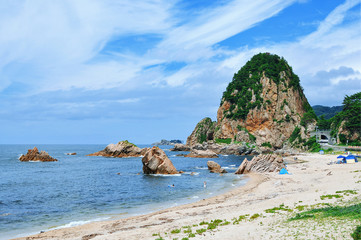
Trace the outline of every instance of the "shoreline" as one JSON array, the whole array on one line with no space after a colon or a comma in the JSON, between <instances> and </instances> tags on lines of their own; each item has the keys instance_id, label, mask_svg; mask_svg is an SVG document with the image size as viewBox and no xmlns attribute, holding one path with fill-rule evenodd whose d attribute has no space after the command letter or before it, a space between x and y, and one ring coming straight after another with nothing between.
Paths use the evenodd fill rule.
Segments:
<instances>
[{"instance_id":1,"label":"shoreline","mask_svg":"<svg viewBox=\"0 0 361 240\"><path fill-rule=\"evenodd\" d=\"M323 155L306 153L295 156L299 159L299 163L290 163L287 168L291 175L280 175L276 173L254 174L248 174L249 180L245 185L229 191L223 194L191 203L169 208L152 213L121 219L101 221L73 227L50 230L46 232L16 239L79 239L83 240L92 239L156 239L159 233L163 239L181 238L187 236L183 231L177 234L171 234L172 230L186 226L190 227L197 225L203 221L210 221L216 219L224 219L230 221L240 215L261 213L263 219L245 222L237 225L230 224L220 227L215 230L210 230L200 234L196 234L194 239L232 239L236 238L247 239L267 239L277 233L270 231L268 227L286 216L272 216L263 212L266 210L283 204L294 208L300 201L302 204L335 203L335 199L320 200L320 196L326 194L333 194L337 191L350 190L356 190L358 195L344 196L345 201L352 197L360 198L361 186L361 163L326 165L335 160L337 155ZM195 231L198 227L193 227ZM292 161L290 156L288 160Z\"/></svg>"}]
</instances>

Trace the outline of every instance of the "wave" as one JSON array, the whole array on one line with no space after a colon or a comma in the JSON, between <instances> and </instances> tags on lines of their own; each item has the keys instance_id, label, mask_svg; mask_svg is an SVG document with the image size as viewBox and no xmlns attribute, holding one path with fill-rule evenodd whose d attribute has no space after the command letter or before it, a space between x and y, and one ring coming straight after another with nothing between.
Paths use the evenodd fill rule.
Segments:
<instances>
[{"instance_id":1,"label":"wave","mask_svg":"<svg viewBox=\"0 0 361 240\"><path fill-rule=\"evenodd\" d=\"M170 177L177 176L177 177L182 175L180 174L152 174L149 176L163 177Z\"/></svg>"},{"instance_id":2,"label":"wave","mask_svg":"<svg viewBox=\"0 0 361 240\"><path fill-rule=\"evenodd\" d=\"M199 172L185 172L182 174L189 175L199 175Z\"/></svg>"},{"instance_id":3,"label":"wave","mask_svg":"<svg viewBox=\"0 0 361 240\"><path fill-rule=\"evenodd\" d=\"M209 168L207 167L194 167L197 169L207 170Z\"/></svg>"},{"instance_id":4,"label":"wave","mask_svg":"<svg viewBox=\"0 0 361 240\"><path fill-rule=\"evenodd\" d=\"M66 228L82 225L93 222L102 221L109 219L111 217L104 217L102 218L96 218L91 220L75 221L71 222L67 224L52 228L49 228L52 230Z\"/></svg>"}]
</instances>

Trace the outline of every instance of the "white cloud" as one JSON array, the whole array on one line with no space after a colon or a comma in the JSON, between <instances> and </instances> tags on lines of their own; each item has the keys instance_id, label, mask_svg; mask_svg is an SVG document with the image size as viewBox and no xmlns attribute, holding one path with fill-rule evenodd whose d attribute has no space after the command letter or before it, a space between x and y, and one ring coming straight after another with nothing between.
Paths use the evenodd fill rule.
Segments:
<instances>
[{"instance_id":1,"label":"white cloud","mask_svg":"<svg viewBox=\"0 0 361 240\"><path fill-rule=\"evenodd\" d=\"M188 61L195 61L201 58L206 59L213 56L215 53L210 47L217 43L226 39L238 33L250 28L260 22L277 14L295 1L293 0L281 1L283 0L269 1L265 0L261 1L234 0L227 4L204 13L189 23L173 29L158 47L158 52L160 56L168 55L166 59ZM164 51L164 49L171 50L170 55L168 51Z\"/></svg>"},{"instance_id":2,"label":"white cloud","mask_svg":"<svg viewBox=\"0 0 361 240\"><path fill-rule=\"evenodd\" d=\"M67 77L72 74L80 76L81 74L77 72L77 66L83 71L83 65L96 56L104 45L113 37L119 35L154 33L163 34L171 25L169 10L171 6L170 1L152 0L126 0L119 2L107 0L102 1L92 0L56 0L52 1L36 0L23 0L10 3L3 0L0 4L0 73L5 72L15 75L24 70L24 77L21 81L30 81L31 75L35 75L36 79L33 84L41 85L45 83L53 82L54 76L60 72ZM88 80L86 78L78 79L72 77L74 82L82 82L84 86ZM95 68L92 71L103 67L94 65L87 65ZM109 61L109 69L114 64ZM127 67L130 63L126 63L122 68ZM3 88L9 85L1 84ZM88 83L93 86L93 81ZM11 68L14 72L9 73ZM57 78L58 82L63 80Z\"/></svg>"}]
</instances>

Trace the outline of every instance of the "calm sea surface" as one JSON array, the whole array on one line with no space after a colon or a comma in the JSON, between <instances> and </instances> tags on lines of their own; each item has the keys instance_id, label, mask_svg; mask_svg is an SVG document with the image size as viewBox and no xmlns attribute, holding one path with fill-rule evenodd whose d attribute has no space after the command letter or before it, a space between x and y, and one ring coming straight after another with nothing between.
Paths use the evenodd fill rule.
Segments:
<instances>
[{"instance_id":1,"label":"calm sea surface","mask_svg":"<svg viewBox=\"0 0 361 240\"><path fill-rule=\"evenodd\" d=\"M239 156L221 156L217 159L213 159L230 172L221 176L217 174L211 174L207 169L207 159L178 157L174 155L185 152L172 152L168 150L172 146L160 146L166 153L178 170L184 170L185 174L172 176L156 175L143 175L141 157L123 158L88 157L84 155L104 149L106 145L38 145L38 149L47 151L53 157L57 158L59 162L20 162L18 158L36 145L0 145L0 240L39 232L43 230L73 226L93 221L104 220L116 217L128 217L134 215L147 213L182 204L192 202L223 193L237 186L244 185L247 180L244 176L239 176L233 174L244 158ZM69 152L77 152L75 156L64 155ZM207 181L207 188L203 187L203 181ZM139 145L139 147L150 147L150 145ZM174 184L174 189L168 186Z\"/></svg>"}]
</instances>

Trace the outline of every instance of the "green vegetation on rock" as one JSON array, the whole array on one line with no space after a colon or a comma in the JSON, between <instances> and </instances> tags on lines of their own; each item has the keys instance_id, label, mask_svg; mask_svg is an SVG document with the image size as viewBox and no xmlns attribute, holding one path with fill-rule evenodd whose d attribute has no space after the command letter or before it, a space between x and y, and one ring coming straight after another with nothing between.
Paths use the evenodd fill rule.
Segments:
<instances>
[{"instance_id":1,"label":"green vegetation on rock","mask_svg":"<svg viewBox=\"0 0 361 240\"><path fill-rule=\"evenodd\" d=\"M361 92L345 97L343 103L343 110L336 115L336 116L332 118L331 129L333 130L331 134L335 136L341 127L345 129L348 133L347 135L343 134L339 134L340 141L345 144L348 139L354 139L348 142L349 145L361 145ZM357 135L356 139L352 136ZM343 121L345 123L342 125Z\"/></svg>"},{"instance_id":2,"label":"green vegetation on rock","mask_svg":"<svg viewBox=\"0 0 361 240\"><path fill-rule=\"evenodd\" d=\"M195 135L198 143L202 143L208 141L206 140L211 140L213 139L213 135L215 130L216 122L214 122L208 117L203 119L197 124L195 131Z\"/></svg>"},{"instance_id":3,"label":"green vegetation on rock","mask_svg":"<svg viewBox=\"0 0 361 240\"><path fill-rule=\"evenodd\" d=\"M232 141L232 139L231 138L221 139L217 138L216 140L215 138L215 142L219 144L220 143L230 144Z\"/></svg>"},{"instance_id":4,"label":"green vegetation on rock","mask_svg":"<svg viewBox=\"0 0 361 240\"><path fill-rule=\"evenodd\" d=\"M300 85L300 81L297 75L293 73L292 68L290 67L285 59L273 54L265 53L259 53L246 63L234 76L232 80L227 87L227 88L223 95L221 106L225 100L231 103L230 108L225 113L225 117L232 119L246 119L249 111L255 108L260 108L265 104L270 104L270 101L265 101L261 96L262 89L261 78L264 75L272 80L275 84L284 84L288 88L292 88L302 92L302 88ZM284 80L287 79L280 73L284 73L286 77L291 80L288 83ZM252 100L252 96L254 96L253 102Z\"/></svg>"}]
</instances>

